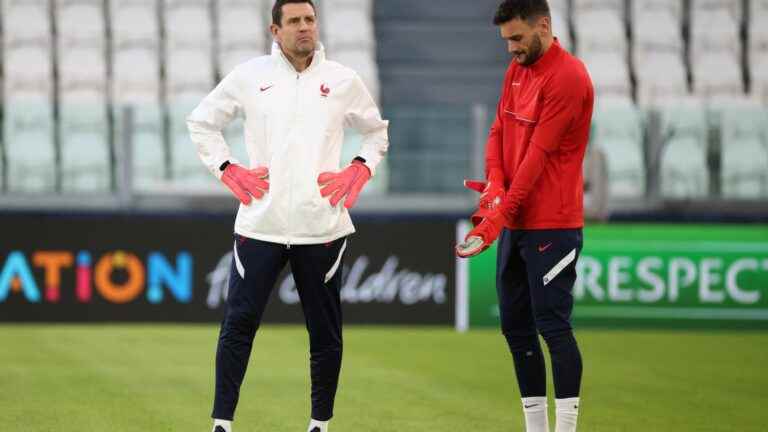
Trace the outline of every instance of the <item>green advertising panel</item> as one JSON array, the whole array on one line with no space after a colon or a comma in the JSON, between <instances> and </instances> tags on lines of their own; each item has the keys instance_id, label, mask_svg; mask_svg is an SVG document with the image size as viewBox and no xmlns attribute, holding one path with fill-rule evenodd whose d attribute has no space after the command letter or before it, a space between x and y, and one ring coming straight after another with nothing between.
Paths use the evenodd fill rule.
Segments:
<instances>
[{"instance_id":1,"label":"green advertising panel","mask_svg":"<svg viewBox=\"0 0 768 432\"><path fill-rule=\"evenodd\" d=\"M699 323L740 323L746 326L768 327L768 225L737 226L731 225L662 225L612 224L588 226L584 231L584 248L577 262L578 277L573 292L575 303L574 318L577 323L600 322ZM469 261L457 261L458 271L457 328L484 326L498 326L498 309L495 284L496 264L495 246ZM466 223L461 223L457 232L459 236L466 231Z\"/></svg>"}]
</instances>

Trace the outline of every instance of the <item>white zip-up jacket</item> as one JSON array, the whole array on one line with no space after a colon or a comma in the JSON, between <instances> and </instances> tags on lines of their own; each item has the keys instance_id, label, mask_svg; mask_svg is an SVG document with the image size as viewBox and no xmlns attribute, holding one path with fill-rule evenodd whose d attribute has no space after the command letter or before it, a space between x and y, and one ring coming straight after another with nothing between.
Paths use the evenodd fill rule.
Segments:
<instances>
[{"instance_id":1,"label":"white zip-up jacket","mask_svg":"<svg viewBox=\"0 0 768 432\"><path fill-rule=\"evenodd\" d=\"M262 199L253 199L250 205L240 205L235 224L235 233L249 238L288 245L326 243L353 233L354 227L348 212L341 203L333 208L327 199L321 196L317 180L320 173L339 170L345 127L357 129L363 137L359 154L373 173L388 149L387 121L383 120L373 99L356 73L338 63L326 60L323 47L319 43L310 66L299 74L275 42L271 55L258 57L236 67L200 104L187 119L190 135L204 164L219 179L222 174L220 167L227 161L236 163L222 134L224 127L238 115L244 115L245 142L251 168L266 166L269 170L270 190Z\"/></svg>"}]
</instances>

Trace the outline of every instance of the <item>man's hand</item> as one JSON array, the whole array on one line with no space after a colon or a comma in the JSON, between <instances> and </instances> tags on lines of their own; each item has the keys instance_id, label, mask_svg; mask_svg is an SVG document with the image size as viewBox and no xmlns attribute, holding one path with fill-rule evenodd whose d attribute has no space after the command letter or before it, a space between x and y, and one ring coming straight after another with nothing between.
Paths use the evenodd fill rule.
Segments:
<instances>
[{"instance_id":1,"label":"man's hand","mask_svg":"<svg viewBox=\"0 0 768 432\"><path fill-rule=\"evenodd\" d=\"M481 193L478 210L470 219L475 227L486 217L498 208L502 201L506 192L504 188L504 176L502 171L497 169L490 171L486 182L473 180L464 180L464 186L469 189Z\"/></svg>"},{"instance_id":2,"label":"man's hand","mask_svg":"<svg viewBox=\"0 0 768 432\"><path fill-rule=\"evenodd\" d=\"M506 218L501 206L482 219L480 223L467 234L464 242L456 246L456 255L461 258L466 258L477 255L487 249L498 237L505 226Z\"/></svg>"},{"instance_id":3,"label":"man's hand","mask_svg":"<svg viewBox=\"0 0 768 432\"><path fill-rule=\"evenodd\" d=\"M236 198L244 205L249 205L253 197L260 200L269 189L269 184L267 180L269 175L268 167L259 167L255 169L249 170L239 165L231 164L226 167L220 180L228 187Z\"/></svg>"},{"instance_id":4,"label":"man's hand","mask_svg":"<svg viewBox=\"0 0 768 432\"><path fill-rule=\"evenodd\" d=\"M329 200L332 207L334 207L346 196L344 207L350 209L354 206L361 190L371 177L371 171L364 163L358 160L354 160L350 165L343 170L338 172L322 172L318 178L318 184L322 187L321 194L324 198L330 196Z\"/></svg>"}]
</instances>

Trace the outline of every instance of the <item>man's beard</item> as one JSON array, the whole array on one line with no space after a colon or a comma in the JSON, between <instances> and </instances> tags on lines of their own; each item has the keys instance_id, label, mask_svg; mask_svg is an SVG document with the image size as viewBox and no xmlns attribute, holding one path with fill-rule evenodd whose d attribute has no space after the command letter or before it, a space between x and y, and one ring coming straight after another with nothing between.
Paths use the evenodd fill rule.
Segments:
<instances>
[{"instance_id":1,"label":"man's beard","mask_svg":"<svg viewBox=\"0 0 768 432\"><path fill-rule=\"evenodd\" d=\"M301 44L297 43L295 47L295 52L297 56L304 57L311 55L315 51L316 47L316 42L312 42L308 43Z\"/></svg>"},{"instance_id":2,"label":"man's beard","mask_svg":"<svg viewBox=\"0 0 768 432\"><path fill-rule=\"evenodd\" d=\"M523 66L529 66L533 64L541 58L542 54L542 44L541 39L538 34L534 34L532 40L531 44L528 50L525 61L526 62L520 63Z\"/></svg>"}]
</instances>

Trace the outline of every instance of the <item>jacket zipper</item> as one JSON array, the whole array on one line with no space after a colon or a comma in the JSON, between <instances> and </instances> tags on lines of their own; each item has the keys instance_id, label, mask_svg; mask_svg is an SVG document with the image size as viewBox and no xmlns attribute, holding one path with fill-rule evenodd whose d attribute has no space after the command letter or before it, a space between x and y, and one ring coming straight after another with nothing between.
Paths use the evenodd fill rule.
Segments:
<instances>
[{"instance_id":1,"label":"jacket zipper","mask_svg":"<svg viewBox=\"0 0 768 432\"><path fill-rule=\"evenodd\" d=\"M297 73L296 78L295 96L294 103L295 101L294 110L294 116L298 115L299 100L300 90L300 75L301 74ZM291 249L291 236L293 225L293 212L289 210L289 219L288 223L289 229L288 237L286 247L286 249ZM291 170L290 180L289 199L289 208L293 209L293 183L294 179L293 170Z\"/></svg>"}]
</instances>

